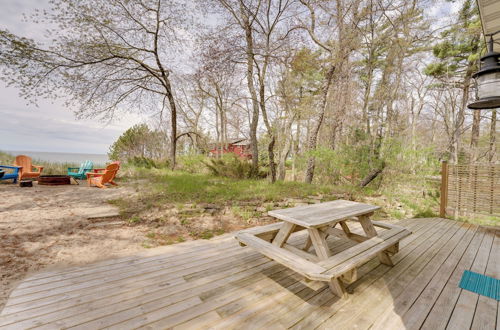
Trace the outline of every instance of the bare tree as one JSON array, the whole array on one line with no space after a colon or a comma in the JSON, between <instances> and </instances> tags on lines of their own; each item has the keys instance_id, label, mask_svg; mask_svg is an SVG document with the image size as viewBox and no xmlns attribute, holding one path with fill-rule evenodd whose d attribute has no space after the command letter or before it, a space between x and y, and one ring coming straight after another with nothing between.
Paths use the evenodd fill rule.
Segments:
<instances>
[{"instance_id":1,"label":"bare tree","mask_svg":"<svg viewBox=\"0 0 500 330\"><path fill-rule=\"evenodd\" d=\"M321 88L321 99L319 103L316 119L308 140L308 147L309 151L313 151L317 148L319 134L324 121L333 82L344 74L347 69L345 66L349 56L356 47L356 40L355 36L352 32L359 23L363 16L359 12L361 0L350 1L349 4L343 0L337 0L330 3L324 3L314 0L299 0L308 12L308 22L301 24L302 28L307 32L311 39L316 45L327 53L326 66L323 81ZM311 183L313 179L315 166L315 157L311 154L308 159L305 177L306 182ZM322 40L318 31L320 28L323 33L320 34L328 36ZM318 27L318 22L324 22L323 26ZM333 39L336 34L336 40Z\"/></svg>"},{"instance_id":2,"label":"bare tree","mask_svg":"<svg viewBox=\"0 0 500 330\"><path fill-rule=\"evenodd\" d=\"M255 81L255 46L254 27L258 13L262 4L262 0L253 0L249 1L241 0L215 0L223 9L221 13L227 15L229 18L228 24L232 26L236 26L245 43L242 46L242 52L244 55L244 61L246 68L246 80L251 102L250 131L250 136L252 151L252 166L254 174L258 172L259 164L259 157L257 131L259 119L259 103Z\"/></svg>"},{"instance_id":3,"label":"bare tree","mask_svg":"<svg viewBox=\"0 0 500 330\"><path fill-rule=\"evenodd\" d=\"M12 85L19 87L23 96L34 99L39 96L52 97L66 97L70 106L77 107L79 116L99 116L111 120L118 111L154 111L166 109L170 110L170 150L171 166L175 167L177 132L177 107L173 84L173 69L176 65L175 57L186 20L188 16L181 2L156 0L84 0L80 1L56 0L53 4L52 10L41 17L55 26L50 32L54 41L48 48L37 42L16 36L6 31L0 31L0 62L3 68L2 77Z\"/></svg>"},{"instance_id":4,"label":"bare tree","mask_svg":"<svg viewBox=\"0 0 500 330\"><path fill-rule=\"evenodd\" d=\"M231 135L229 131L228 116L235 100L239 97L236 63L230 60L230 53L223 48L217 48L211 43L202 49L201 59L202 65L193 77L198 90L208 98L213 106L215 117L216 142L217 148L222 151L218 155L220 156L222 152L228 146L228 140Z\"/></svg>"},{"instance_id":5,"label":"bare tree","mask_svg":"<svg viewBox=\"0 0 500 330\"><path fill-rule=\"evenodd\" d=\"M270 176L271 182L275 182L277 177L275 154L274 150L277 142L276 128L270 116L267 105L269 98L268 92L270 89L271 82L268 76L271 65L281 56L280 52L287 42L289 37L296 27L289 25L290 17L296 14L296 0L286 0L280 1L264 0L256 17L254 27L257 35L255 63L257 67L259 93L259 104L265 126L270 139L268 146Z\"/></svg>"}]
</instances>

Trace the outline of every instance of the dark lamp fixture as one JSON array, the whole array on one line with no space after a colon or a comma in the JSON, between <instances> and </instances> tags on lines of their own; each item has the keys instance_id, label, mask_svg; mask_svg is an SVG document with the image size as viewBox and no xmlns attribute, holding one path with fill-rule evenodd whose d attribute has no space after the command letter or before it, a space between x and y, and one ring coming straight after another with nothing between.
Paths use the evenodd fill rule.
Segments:
<instances>
[{"instance_id":1,"label":"dark lamp fixture","mask_svg":"<svg viewBox=\"0 0 500 330\"><path fill-rule=\"evenodd\" d=\"M472 76L476 80L477 88L477 93L478 99L468 105L469 109L479 110L484 109L491 109L500 108L500 65L499 61L500 57L500 53L494 51L494 41L493 36L500 33L500 31L494 32L496 33L486 35L490 37L488 51L486 55L481 58L481 69Z\"/></svg>"}]
</instances>

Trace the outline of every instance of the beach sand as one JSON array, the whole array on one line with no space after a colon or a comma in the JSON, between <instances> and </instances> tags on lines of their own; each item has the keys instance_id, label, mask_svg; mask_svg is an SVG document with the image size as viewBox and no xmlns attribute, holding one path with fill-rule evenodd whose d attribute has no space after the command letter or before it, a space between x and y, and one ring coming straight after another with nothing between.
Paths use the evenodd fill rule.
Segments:
<instances>
[{"instance_id":1,"label":"beach sand","mask_svg":"<svg viewBox=\"0 0 500 330\"><path fill-rule=\"evenodd\" d=\"M20 280L30 273L48 267L63 267L70 265L83 264L112 257L125 255L144 249L142 245L147 228L129 226L117 216L119 210L105 201L134 193L130 188L116 187L105 189L89 187L82 181L80 185L58 186L39 186L35 183L32 188L24 188L4 182L0 183L0 312L10 292Z\"/></svg>"}]
</instances>

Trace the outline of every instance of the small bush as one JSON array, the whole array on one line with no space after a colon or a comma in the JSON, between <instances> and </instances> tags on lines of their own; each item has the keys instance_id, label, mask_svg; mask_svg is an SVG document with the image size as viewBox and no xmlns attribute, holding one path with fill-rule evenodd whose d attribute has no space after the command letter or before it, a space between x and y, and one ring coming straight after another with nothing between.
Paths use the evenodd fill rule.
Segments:
<instances>
[{"instance_id":1,"label":"small bush","mask_svg":"<svg viewBox=\"0 0 500 330\"><path fill-rule=\"evenodd\" d=\"M210 159L210 161L204 163L213 175L218 176L237 179L260 178L264 178L268 174L263 171L259 171L259 173L254 173L251 162L240 158L234 155L225 155L220 159Z\"/></svg>"},{"instance_id":2,"label":"small bush","mask_svg":"<svg viewBox=\"0 0 500 330\"><path fill-rule=\"evenodd\" d=\"M416 218L429 218L438 217L439 215L435 213L432 209L428 208L429 209L422 210L416 213L413 217Z\"/></svg>"}]
</instances>

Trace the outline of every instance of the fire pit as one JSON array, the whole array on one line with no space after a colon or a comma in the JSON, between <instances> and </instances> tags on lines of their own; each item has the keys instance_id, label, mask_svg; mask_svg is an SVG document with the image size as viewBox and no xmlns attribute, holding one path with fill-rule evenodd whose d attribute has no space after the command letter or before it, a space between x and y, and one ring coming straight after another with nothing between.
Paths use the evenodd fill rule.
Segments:
<instances>
[{"instance_id":1,"label":"fire pit","mask_svg":"<svg viewBox=\"0 0 500 330\"><path fill-rule=\"evenodd\" d=\"M42 175L44 176L39 176L38 180L38 184L41 185L48 185L52 186L59 185L67 185L71 184L70 180L70 176L62 175Z\"/></svg>"}]
</instances>

